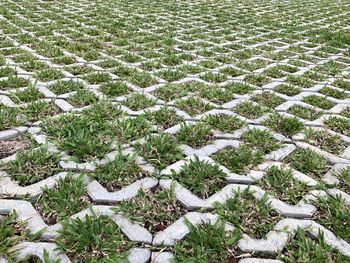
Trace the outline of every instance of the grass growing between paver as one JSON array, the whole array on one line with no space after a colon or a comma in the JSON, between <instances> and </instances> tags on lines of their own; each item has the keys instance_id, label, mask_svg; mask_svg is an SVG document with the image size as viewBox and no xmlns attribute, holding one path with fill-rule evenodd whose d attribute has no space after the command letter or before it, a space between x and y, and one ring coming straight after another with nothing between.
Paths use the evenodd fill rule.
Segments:
<instances>
[{"instance_id":1,"label":"grass growing between paver","mask_svg":"<svg viewBox=\"0 0 350 263\"><path fill-rule=\"evenodd\" d=\"M219 105L223 104L232 100L233 96L233 94L229 89L225 89L217 87L205 87L199 91L199 95L204 98L213 103L215 103Z\"/></svg>"},{"instance_id":2,"label":"grass growing between paver","mask_svg":"<svg viewBox=\"0 0 350 263\"><path fill-rule=\"evenodd\" d=\"M332 173L340 180L339 185L338 185L335 187L343 191L348 194L350 194L350 167L339 169L341 170L336 173Z\"/></svg>"},{"instance_id":3,"label":"grass growing between paver","mask_svg":"<svg viewBox=\"0 0 350 263\"><path fill-rule=\"evenodd\" d=\"M182 97L187 95L188 94L188 90L184 85L174 84L167 84L157 89L154 93L154 95L158 97L160 99L166 101L170 101L181 98Z\"/></svg>"},{"instance_id":4,"label":"grass growing between paver","mask_svg":"<svg viewBox=\"0 0 350 263\"><path fill-rule=\"evenodd\" d=\"M284 95L290 96L294 96L300 93L301 92L301 88L294 86L290 85L286 84L288 85L280 85L276 88L273 90L279 93L286 94Z\"/></svg>"},{"instance_id":5,"label":"grass growing between paver","mask_svg":"<svg viewBox=\"0 0 350 263\"><path fill-rule=\"evenodd\" d=\"M252 169L259 164L263 162L264 155L268 154L278 149L282 146L280 142L273 138L272 134L266 130L261 130L254 128L247 131L242 134L242 143L239 147L235 148L229 147L221 150L216 153L212 156L214 160L228 168L232 172L240 174L246 174Z\"/></svg>"},{"instance_id":6,"label":"grass growing between paver","mask_svg":"<svg viewBox=\"0 0 350 263\"><path fill-rule=\"evenodd\" d=\"M51 69L51 68L39 72L35 75L36 79L37 79L43 82L46 82L62 78L65 75L60 71L55 69Z\"/></svg>"},{"instance_id":7,"label":"grass growing between paver","mask_svg":"<svg viewBox=\"0 0 350 263\"><path fill-rule=\"evenodd\" d=\"M179 143L188 145L194 148L199 148L204 146L209 143L209 142L213 135L213 131L212 131L211 127L204 123L200 122L196 124L189 124L185 123L181 124L180 129L176 135L177 140Z\"/></svg>"},{"instance_id":8,"label":"grass growing between paver","mask_svg":"<svg viewBox=\"0 0 350 263\"><path fill-rule=\"evenodd\" d=\"M10 262L32 262L31 260L35 258L31 256L27 256L19 261L17 256L20 251L21 247L16 247L22 242L27 242L36 241L40 236L42 232L35 233L31 233L27 228L27 222L17 219L17 213L14 211L8 214L0 214L0 255ZM34 262L52 262L47 260L48 255L46 250L44 250L44 261L39 260Z\"/></svg>"},{"instance_id":9,"label":"grass growing between paver","mask_svg":"<svg viewBox=\"0 0 350 263\"><path fill-rule=\"evenodd\" d=\"M335 86L341 89L345 90L350 91L350 81L348 81L341 79L336 80L333 84Z\"/></svg>"},{"instance_id":10,"label":"grass growing between paver","mask_svg":"<svg viewBox=\"0 0 350 263\"><path fill-rule=\"evenodd\" d=\"M65 115L58 118L49 120L43 124L43 131L48 135L50 139L56 142L59 148L79 161L85 161L102 157L111 150L111 124L105 121L101 121L98 123L93 122L92 118L85 116L80 116L71 114L69 115Z\"/></svg>"},{"instance_id":11,"label":"grass growing between paver","mask_svg":"<svg viewBox=\"0 0 350 263\"><path fill-rule=\"evenodd\" d=\"M85 187L85 184L82 175L74 177L69 173L64 179L60 178L57 183L55 187L50 189L47 186L43 188L43 193L35 200L34 205L36 209L41 215L45 222L50 225L55 224L59 221L61 221L71 216L87 207L89 203Z\"/></svg>"},{"instance_id":12,"label":"grass growing between paver","mask_svg":"<svg viewBox=\"0 0 350 263\"><path fill-rule=\"evenodd\" d=\"M177 173L173 172L171 176L172 179L175 180L188 189L193 193L198 196L202 198L207 198L221 190L227 183L226 178L227 175L222 170L217 164L210 164L209 162L200 160L197 156L195 159L186 164L181 167L181 172Z\"/></svg>"},{"instance_id":13,"label":"grass growing between paver","mask_svg":"<svg viewBox=\"0 0 350 263\"><path fill-rule=\"evenodd\" d=\"M288 109L288 113L290 113L298 117L303 119L312 121L318 119L322 114L322 112L316 111L316 110L312 108L308 108L298 105L294 105Z\"/></svg>"},{"instance_id":14,"label":"grass growing between paver","mask_svg":"<svg viewBox=\"0 0 350 263\"><path fill-rule=\"evenodd\" d=\"M323 232L319 232L315 238L311 239L305 231L300 229L297 229L295 237L290 241L284 249L282 253L278 257L278 259L286 263L300 263L304 262L317 263L327 263L346 262L350 262L350 258L343 255L337 250L332 247L325 242Z\"/></svg>"},{"instance_id":15,"label":"grass growing between paver","mask_svg":"<svg viewBox=\"0 0 350 263\"><path fill-rule=\"evenodd\" d=\"M0 90L10 90L19 88L28 86L29 81L25 79L17 76L11 76L5 80L0 80Z\"/></svg>"},{"instance_id":16,"label":"grass growing between paver","mask_svg":"<svg viewBox=\"0 0 350 263\"><path fill-rule=\"evenodd\" d=\"M280 115L276 113L275 113L271 115L263 122L263 124L280 133L285 136L290 137L294 135L300 131L304 126L300 120L298 118L294 117L288 117Z\"/></svg>"},{"instance_id":17,"label":"grass growing between paver","mask_svg":"<svg viewBox=\"0 0 350 263\"><path fill-rule=\"evenodd\" d=\"M346 118L339 117L335 116L330 116L330 117L324 120L325 125L336 132L338 132L346 136L350 136L350 119Z\"/></svg>"},{"instance_id":18,"label":"grass growing between paver","mask_svg":"<svg viewBox=\"0 0 350 263\"><path fill-rule=\"evenodd\" d=\"M21 114L21 110L19 108L15 107L9 107L2 104L0 104L0 131L13 128L19 126L24 125L25 117Z\"/></svg>"},{"instance_id":19,"label":"grass growing between paver","mask_svg":"<svg viewBox=\"0 0 350 263\"><path fill-rule=\"evenodd\" d=\"M261 130L256 128L253 128L243 133L241 138L245 145L246 145L250 148L263 153L268 154L278 149L282 146L281 143L276 140L269 131L265 130Z\"/></svg>"},{"instance_id":20,"label":"grass growing between paver","mask_svg":"<svg viewBox=\"0 0 350 263\"><path fill-rule=\"evenodd\" d=\"M140 190L137 196L128 201L123 201L117 204L113 211L122 214L133 222L141 225L152 233L162 231L181 217L186 214L187 210L176 200L175 194L173 188L168 190L157 188L148 191Z\"/></svg>"},{"instance_id":21,"label":"grass growing between paver","mask_svg":"<svg viewBox=\"0 0 350 263\"><path fill-rule=\"evenodd\" d=\"M37 148L33 148L22 152L19 152L16 156L15 160L3 165L0 169L6 172L10 176L12 180L16 181L20 186L25 186L33 184L52 176L64 170L59 167L60 158L59 154L50 152L47 147L48 146L44 145Z\"/></svg>"},{"instance_id":22,"label":"grass growing between paver","mask_svg":"<svg viewBox=\"0 0 350 263\"><path fill-rule=\"evenodd\" d=\"M350 230L349 226L350 220L350 209L343 198L339 195L335 196L335 197L327 195L328 196L320 197L316 200L311 202L318 208L317 212L313 215L313 219L331 231L337 236L343 239L348 243L350 240Z\"/></svg>"},{"instance_id":23,"label":"grass growing between paver","mask_svg":"<svg viewBox=\"0 0 350 263\"><path fill-rule=\"evenodd\" d=\"M178 242L177 243L174 249L174 262L198 262L202 263L207 262L233 262L237 261L236 254L233 248L234 248L242 236L239 230L235 230L232 232L225 231L225 224L219 221L215 225L207 224L198 227L193 225L189 222L187 222L190 232L185 239Z\"/></svg>"},{"instance_id":24,"label":"grass growing between paver","mask_svg":"<svg viewBox=\"0 0 350 263\"><path fill-rule=\"evenodd\" d=\"M347 106L345 109L344 108L340 114L345 117L350 118L350 106Z\"/></svg>"},{"instance_id":25,"label":"grass growing between paver","mask_svg":"<svg viewBox=\"0 0 350 263\"><path fill-rule=\"evenodd\" d=\"M310 95L305 97L304 97L302 101L311 105L322 109L327 110L331 109L335 104L324 97L319 96L315 95Z\"/></svg>"},{"instance_id":26,"label":"grass growing between paver","mask_svg":"<svg viewBox=\"0 0 350 263\"><path fill-rule=\"evenodd\" d=\"M336 154L340 154L345 150L347 146L345 142L343 141L339 135L332 135L328 132L326 131L318 131L311 128L309 128L305 130L305 141L310 144L316 146L320 147L321 149L330 153Z\"/></svg>"},{"instance_id":27,"label":"grass growing between paver","mask_svg":"<svg viewBox=\"0 0 350 263\"><path fill-rule=\"evenodd\" d=\"M61 109L52 102L40 101L35 101L30 103L25 107L23 109L23 114L25 114L25 116L26 120L31 121L35 121L44 120L45 118L53 116L58 114L61 113Z\"/></svg>"},{"instance_id":28,"label":"grass growing between paver","mask_svg":"<svg viewBox=\"0 0 350 263\"><path fill-rule=\"evenodd\" d=\"M62 221L62 229L58 231L58 236L55 240L61 252L65 252L70 259L75 262L94 262L107 259L116 262L126 261L129 254L128 250L132 242L127 240L124 236L119 226L109 217L96 215L95 214L90 216L88 215L81 219L79 218L66 220Z\"/></svg>"},{"instance_id":29,"label":"grass growing between paver","mask_svg":"<svg viewBox=\"0 0 350 263\"><path fill-rule=\"evenodd\" d=\"M181 110L185 111L187 113L192 117L203 113L212 109L213 109L213 106L203 101L198 97L190 97L182 100L178 100L175 102L175 106Z\"/></svg>"},{"instance_id":30,"label":"grass growing between paver","mask_svg":"<svg viewBox=\"0 0 350 263\"><path fill-rule=\"evenodd\" d=\"M100 90L103 94L109 97L114 98L112 97L117 97L128 94L129 93L131 89L127 86L125 82L117 81L115 82L108 82L102 85L101 84Z\"/></svg>"},{"instance_id":31,"label":"grass growing between paver","mask_svg":"<svg viewBox=\"0 0 350 263\"><path fill-rule=\"evenodd\" d=\"M56 94L63 94L83 89L84 85L80 82L76 81L69 80L71 81L59 81L49 87L50 90Z\"/></svg>"},{"instance_id":32,"label":"grass growing between paver","mask_svg":"<svg viewBox=\"0 0 350 263\"><path fill-rule=\"evenodd\" d=\"M328 171L329 167L329 165L326 159L322 156L321 156L312 150L307 148L308 149L297 148L286 160L291 166L292 167L300 172L301 172L314 178L322 178L323 175Z\"/></svg>"},{"instance_id":33,"label":"grass growing between paver","mask_svg":"<svg viewBox=\"0 0 350 263\"><path fill-rule=\"evenodd\" d=\"M241 231L253 238L259 239L266 238L267 233L272 230L275 225L281 218L270 206L267 195L265 195L260 199L255 198L249 188L242 191L240 189L234 192L234 197L230 198L223 204L217 203L213 206L215 207L214 212L219 215L220 219L228 222Z\"/></svg>"},{"instance_id":34,"label":"grass growing between paver","mask_svg":"<svg viewBox=\"0 0 350 263\"><path fill-rule=\"evenodd\" d=\"M112 161L102 166L98 166L89 176L97 181L110 192L116 191L122 189L122 188L131 184L137 181L150 175L147 172L142 170L136 163L136 155L123 155L120 149L118 151L116 158Z\"/></svg>"},{"instance_id":35,"label":"grass growing between paver","mask_svg":"<svg viewBox=\"0 0 350 263\"><path fill-rule=\"evenodd\" d=\"M332 97L336 99L340 99L341 100L349 98L349 94L345 93L345 91L341 91L334 89L331 88L327 86L318 91L318 92L326 96L328 96Z\"/></svg>"},{"instance_id":36,"label":"grass growing between paver","mask_svg":"<svg viewBox=\"0 0 350 263\"><path fill-rule=\"evenodd\" d=\"M83 107L97 102L97 99L93 92L90 91L85 89L77 89L75 94L68 97L67 101L72 105L77 108Z\"/></svg>"},{"instance_id":37,"label":"grass growing between paver","mask_svg":"<svg viewBox=\"0 0 350 263\"><path fill-rule=\"evenodd\" d=\"M129 143L132 141L140 139L150 134L152 130L151 123L141 116L137 116L139 117L132 118L128 117L124 118L120 118L113 122L111 126L111 133L116 140L120 143Z\"/></svg>"},{"instance_id":38,"label":"grass growing between paver","mask_svg":"<svg viewBox=\"0 0 350 263\"><path fill-rule=\"evenodd\" d=\"M87 161L104 157L107 153L111 151L111 146L112 142L120 138L125 142L137 136L137 134L133 135L129 135L135 131L134 129L139 129L139 134L145 130L140 128L145 124L143 123L135 123L135 127L129 124L133 121L120 118L121 114L120 109L107 102L102 102L93 105L92 108L85 111L80 115L69 114L60 116L57 118L48 120L42 124L43 131L48 135L49 139L53 140L59 148L78 161Z\"/></svg>"},{"instance_id":39,"label":"grass growing between paver","mask_svg":"<svg viewBox=\"0 0 350 263\"><path fill-rule=\"evenodd\" d=\"M224 88L235 94L242 95L248 94L249 93L255 90L255 88L251 86L244 83L237 82L233 82L224 86Z\"/></svg>"},{"instance_id":40,"label":"grass growing between paver","mask_svg":"<svg viewBox=\"0 0 350 263\"><path fill-rule=\"evenodd\" d=\"M0 239L1 243L0 248L0 255L5 257L9 260L15 260L16 256L16 251L13 250L13 246L17 245L17 244L26 239L26 235L27 231L25 230L26 226L26 223L22 221L18 221L16 217L17 217L16 213L10 213L12 214L0 215Z\"/></svg>"},{"instance_id":41,"label":"grass growing between paver","mask_svg":"<svg viewBox=\"0 0 350 263\"><path fill-rule=\"evenodd\" d=\"M250 169L259 164L263 162L263 157L261 152L253 151L249 146L243 145L236 148L228 148L221 150L213 155L212 158L218 163L223 165L233 172L239 174L244 174L248 173Z\"/></svg>"},{"instance_id":42,"label":"grass growing between paver","mask_svg":"<svg viewBox=\"0 0 350 263\"><path fill-rule=\"evenodd\" d=\"M145 118L162 129L164 130L173 126L179 123L184 119L176 114L176 110L174 108L166 107L162 107L160 110L151 112L152 111L146 111L145 114Z\"/></svg>"},{"instance_id":43,"label":"grass growing between paver","mask_svg":"<svg viewBox=\"0 0 350 263\"><path fill-rule=\"evenodd\" d=\"M249 119L256 119L262 116L270 111L267 107L262 106L258 104L254 104L250 101L247 101L240 104L233 109L234 112L245 117Z\"/></svg>"},{"instance_id":44,"label":"grass growing between paver","mask_svg":"<svg viewBox=\"0 0 350 263\"><path fill-rule=\"evenodd\" d=\"M121 194L132 184L156 177L180 160L187 164L176 174L167 174L166 178L172 179L199 198L211 198L229 184L220 165L241 176L263 175L255 184L273 197L295 206L313 189L336 189L349 193L349 174L346 163L348 145L346 136L350 136L350 83L349 66L350 38L347 32L349 5L344 2L310 0L306 1L211 1L135 1L131 4L123 0L91 1L56 1L54 5L45 1L21 1L1 0L0 5L0 132L0 158L11 157L0 165L8 176L0 179L16 181L25 190L62 171L60 161L66 160L78 163L75 173L59 181L57 185L44 187L36 198L29 200L46 223L66 222L64 233L51 242L60 242L61 251L66 252L72 262L125 262L129 247L134 246L106 216L91 215L88 223L67 219L90 205L85 189L89 180L95 180L112 195ZM222 220L235 224L237 231L227 233L221 223L214 225L190 226L191 232L173 248L151 247L152 251L173 251L177 262L237 262L246 257L270 258L290 262L348 262L324 243L321 235L311 240L299 233L280 254L240 253L237 243L244 232L254 237L262 237L276 223L268 220L278 218L268 204L240 193L240 197L223 204ZM163 230L186 212L172 195L158 188L121 202L126 214L155 233ZM347 209L328 198L316 219L339 236L347 233L338 213L345 216ZM27 133L35 134L36 141L48 141L48 148L58 150L61 155L39 148L22 136ZM28 200L20 195L6 196L7 189L0 186L0 198ZM300 172L317 180L317 186L307 186ZM327 173L334 170L339 182L330 183ZM273 165L263 168L272 160L281 160L282 167ZM24 262L40 261L37 256L32 256ZM84 173L84 181L80 176L83 167L90 169ZM200 158L192 158L190 146ZM204 161L209 154L214 163ZM332 159L327 153L342 157ZM137 247L151 248L145 243Z\"/></svg>"},{"instance_id":45,"label":"grass growing between paver","mask_svg":"<svg viewBox=\"0 0 350 263\"><path fill-rule=\"evenodd\" d=\"M296 205L305 195L307 195L312 188L306 184L293 178L293 170L286 168L280 168L276 166L271 166L266 172L263 178L258 181L259 185L270 194L280 200L292 205Z\"/></svg>"},{"instance_id":46,"label":"grass growing between paver","mask_svg":"<svg viewBox=\"0 0 350 263\"><path fill-rule=\"evenodd\" d=\"M272 109L278 106L284 102L284 100L273 93L269 92L264 92L260 94L253 97L253 101L254 101L262 105Z\"/></svg>"},{"instance_id":47,"label":"grass growing between paver","mask_svg":"<svg viewBox=\"0 0 350 263\"><path fill-rule=\"evenodd\" d=\"M15 92L11 93L10 97L14 102L19 104L23 103L32 102L32 101L44 98L44 95L38 91L38 89L33 85L31 85L27 88L23 90L16 90Z\"/></svg>"},{"instance_id":48,"label":"grass growing between paver","mask_svg":"<svg viewBox=\"0 0 350 263\"><path fill-rule=\"evenodd\" d=\"M132 110L134 111L138 111L155 105L156 101L155 99L150 98L145 95L141 93L134 93L126 99L123 104L128 107Z\"/></svg>"},{"instance_id":49,"label":"grass growing between paver","mask_svg":"<svg viewBox=\"0 0 350 263\"><path fill-rule=\"evenodd\" d=\"M153 165L160 170L165 168L169 165L178 161L184 157L183 153L178 143L171 135L167 134L163 134L159 135L151 135L146 137L144 143L139 143L135 145L140 155L148 162Z\"/></svg>"},{"instance_id":50,"label":"grass growing between paver","mask_svg":"<svg viewBox=\"0 0 350 263\"><path fill-rule=\"evenodd\" d=\"M210 114L212 115L209 115L203 119L203 122L208 124L209 125L213 128L221 132L233 132L238 129L242 128L246 123L242 120L236 116L229 115L223 114L214 114L216 115Z\"/></svg>"}]
</instances>

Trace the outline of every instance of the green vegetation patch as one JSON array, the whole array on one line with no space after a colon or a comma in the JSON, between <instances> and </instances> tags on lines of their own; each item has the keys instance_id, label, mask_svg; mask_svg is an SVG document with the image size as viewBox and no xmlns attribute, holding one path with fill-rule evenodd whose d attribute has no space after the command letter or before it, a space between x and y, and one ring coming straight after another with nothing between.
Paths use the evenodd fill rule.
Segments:
<instances>
[{"instance_id":1,"label":"green vegetation patch","mask_svg":"<svg viewBox=\"0 0 350 263\"><path fill-rule=\"evenodd\" d=\"M242 236L239 230L235 230L232 232L225 231L225 226L223 222L218 221L215 225L207 224L197 227L188 222L187 223L190 231L185 238L176 243L174 250L174 262L196 262L200 263L211 262L234 262L239 260L239 254L234 251L236 245Z\"/></svg>"},{"instance_id":2,"label":"green vegetation patch","mask_svg":"<svg viewBox=\"0 0 350 263\"><path fill-rule=\"evenodd\" d=\"M152 233L163 231L167 227L173 223L187 212L176 200L176 198L172 189L168 190L157 188L150 191L139 191L138 196L128 201L123 201L117 204L116 208L113 209L117 213L121 213L135 223L138 223L146 228Z\"/></svg>"},{"instance_id":3,"label":"green vegetation patch","mask_svg":"<svg viewBox=\"0 0 350 263\"><path fill-rule=\"evenodd\" d=\"M295 205L312 189L304 183L293 178L293 170L285 168L280 168L276 166L271 166L266 172L264 176L258 183L266 190L278 199L292 205Z\"/></svg>"},{"instance_id":4,"label":"green vegetation patch","mask_svg":"<svg viewBox=\"0 0 350 263\"><path fill-rule=\"evenodd\" d=\"M156 111L146 111L145 114L145 118L151 122L151 123L156 125L160 127L162 130L167 129L183 121L183 118L179 116L176 114L176 110L174 108L166 107L162 107L160 110Z\"/></svg>"},{"instance_id":5,"label":"green vegetation patch","mask_svg":"<svg viewBox=\"0 0 350 263\"><path fill-rule=\"evenodd\" d=\"M75 262L94 262L102 260L110 260L116 262L126 261L129 254L128 251L132 243L125 238L120 228L110 217L94 215L90 216L86 215L84 219L77 218L75 219L65 220L61 222L63 228L58 231L58 235L55 241L57 243L59 251L66 253L71 260Z\"/></svg>"},{"instance_id":6,"label":"green vegetation patch","mask_svg":"<svg viewBox=\"0 0 350 263\"><path fill-rule=\"evenodd\" d=\"M21 114L21 112L20 108L14 107L9 107L2 104L0 104L0 131L13 128L24 124L25 118L24 120L24 115Z\"/></svg>"},{"instance_id":7,"label":"green vegetation patch","mask_svg":"<svg viewBox=\"0 0 350 263\"><path fill-rule=\"evenodd\" d=\"M213 134L211 127L205 123L201 122L194 124L192 124L182 123L179 131L176 135L176 137L179 143L185 144L190 146L194 148L199 148L205 146L210 140L212 138Z\"/></svg>"},{"instance_id":8,"label":"green vegetation patch","mask_svg":"<svg viewBox=\"0 0 350 263\"><path fill-rule=\"evenodd\" d=\"M294 105L288 109L288 113L290 113L300 118L308 120L313 121L319 118L322 114L323 113L312 108L309 108L298 105Z\"/></svg>"},{"instance_id":9,"label":"green vegetation patch","mask_svg":"<svg viewBox=\"0 0 350 263\"><path fill-rule=\"evenodd\" d=\"M148 176L150 175L141 169L136 163L136 155L123 155L120 149L115 160L110 162L105 165L97 167L95 171L88 176L96 180L104 187L109 191L113 192L122 189L122 188L131 184L136 181Z\"/></svg>"},{"instance_id":10,"label":"green vegetation patch","mask_svg":"<svg viewBox=\"0 0 350 263\"><path fill-rule=\"evenodd\" d=\"M17 251L14 250L13 247L23 241L27 241L30 235L26 227L26 222L17 220L17 213L13 212L5 215L0 214L0 255L5 257L7 260L16 262L16 257Z\"/></svg>"},{"instance_id":11,"label":"green vegetation patch","mask_svg":"<svg viewBox=\"0 0 350 263\"><path fill-rule=\"evenodd\" d=\"M338 188L344 191L345 193L350 194L350 167L346 167L348 168L342 168L341 170L334 174L340 181L339 185L335 186Z\"/></svg>"},{"instance_id":12,"label":"green vegetation patch","mask_svg":"<svg viewBox=\"0 0 350 263\"><path fill-rule=\"evenodd\" d=\"M332 108L335 104L324 97L319 96L315 95L310 95L305 97L304 97L302 101L309 104L325 110L328 110Z\"/></svg>"},{"instance_id":13,"label":"green vegetation patch","mask_svg":"<svg viewBox=\"0 0 350 263\"><path fill-rule=\"evenodd\" d=\"M223 172L217 164L210 164L210 162L199 160L197 156L194 160L190 160L190 162L182 166L181 172L177 173L173 172L171 177L182 185L187 188L192 192L202 198L207 198L221 190L226 184L226 173Z\"/></svg>"},{"instance_id":14,"label":"green vegetation patch","mask_svg":"<svg viewBox=\"0 0 350 263\"><path fill-rule=\"evenodd\" d=\"M298 118L294 117L289 117L280 115L280 114L275 113L271 115L263 122L263 124L280 133L285 136L290 137L301 131L304 126L303 124Z\"/></svg>"},{"instance_id":15,"label":"green vegetation patch","mask_svg":"<svg viewBox=\"0 0 350 263\"><path fill-rule=\"evenodd\" d=\"M104 119L97 122L96 123L92 117L85 115L80 116L72 114L68 114L54 119L50 119L44 122L42 126L43 131L54 141L59 148L79 161L85 161L103 157L107 153L111 150L112 136L112 125Z\"/></svg>"},{"instance_id":16,"label":"green vegetation patch","mask_svg":"<svg viewBox=\"0 0 350 263\"><path fill-rule=\"evenodd\" d=\"M7 172L11 178L15 181L21 186L27 186L38 182L42 180L52 176L62 171L62 170L59 166L60 158L57 153L53 153L49 151L46 145L44 145L37 148L33 148L22 152L17 153L15 160L8 163L4 165L0 169Z\"/></svg>"},{"instance_id":17,"label":"green vegetation patch","mask_svg":"<svg viewBox=\"0 0 350 263\"><path fill-rule=\"evenodd\" d=\"M330 117L324 120L325 125L336 132L338 132L344 135L349 136L350 136L350 119L336 116L330 116Z\"/></svg>"},{"instance_id":18,"label":"green vegetation patch","mask_svg":"<svg viewBox=\"0 0 350 263\"><path fill-rule=\"evenodd\" d=\"M249 119L255 119L261 117L265 114L271 111L266 107L262 106L258 104L255 104L250 101L247 101L240 104L233 109L234 112L245 117Z\"/></svg>"},{"instance_id":19,"label":"green vegetation patch","mask_svg":"<svg viewBox=\"0 0 350 263\"><path fill-rule=\"evenodd\" d=\"M243 191L239 190L235 192L235 196L233 198L229 198L224 204L216 203L215 205L215 213L217 213L221 219L230 223L235 227L244 233L249 235L250 237L259 239L266 238L267 233L272 230L275 225L281 218L280 216L273 211L268 202L267 195L266 195L260 199L256 199L250 191L248 187Z\"/></svg>"},{"instance_id":20,"label":"green vegetation patch","mask_svg":"<svg viewBox=\"0 0 350 263\"><path fill-rule=\"evenodd\" d=\"M329 165L327 161L324 157L319 155L315 152L310 149L306 148L308 149L297 148L297 150L292 153L287 159L287 160L293 168L312 177L317 178L322 178L329 168Z\"/></svg>"},{"instance_id":21,"label":"green vegetation patch","mask_svg":"<svg viewBox=\"0 0 350 263\"><path fill-rule=\"evenodd\" d=\"M226 167L230 170L235 173L242 174L246 174L250 169L259 164L263 162L262 153L258 151L253 151L249 146L243 145L236 148L226 148L221 150L213 155L213 159Z\"/></svg>"},{"instance_id":22,"label":"green vegetation patch","mask_svg":"<svg viewBox=\"0 0 350 263\"><path fill-rule=\"evenodd\" d=\"M324 197L320 197L316 200L312 202L318 209L316 213L314 214L313 219L315 220L331 231L337 236L343 239L348 243L350 240L350 226L349 228L350 220L350 209L343 198L339 195L333 197L328 195Z\"/></svg>"},{"instance_id":23,"label":"green vegetation patch","mask_svg":"<svg viewBox=\"0 0 350 263\"><path fill-rule=\"evenodd\" d=\"M273 93L269 92L264 92L262 93L257 95L253 97L253 101L254 101L267 107L271 109L272 109L278 106L284 102L284 99L281 98Z\"/></svg>"},{"instance_id":24,"label":"green vegetation patch","mask_svg":"<svg viewBox=\"0 0 350 263\"><path fill-rule=\"evenodd\" d=\"M175 106L182 110L186 112L192 117L197 116L195 115L201 114L214 108L209 104L204 102L198 97L192 97L194 96L181 100L177 100L175 103Z\"/></svg>"},{"instance_id":25,"label":"green vegetation patch","mask_svg":"<svg viewBox=\"0 0 350 263\"><path fill-rule=\"evenodd\" d=\"M143 157L150 163L160 170L165 168L169 165L183 158L184 156L182 150L179 145L177 141L169 134L163 134L159 135L151 135L147 136L144 143L142 144L139 143L135 145L139 152L142 157Z\"/></svg>"},{"instance_id":26,"label":"green vegetation patch","mask_svg":"<svg viewBox=\"0 0 350 263\"><path fill-rule=\"evenodd\" d=\"M276 140L269 131L265 130L261 130L256 128L254 128L247 131L242 134L242 140L246 146L247 145L250 148L263 153L264 154L268 154L278 149L282 146L281 143Z\"/></svg>"},{"instance_id":27,"label":"green vegetation patch","mask_svg":"<svg viewBox=\"0 0 350 263\"><path fill-rule=\"evenodd\" d=\"M332 247L325 242L323 232L319 232L316 238L311 239L306 231L298 228L294 237L286 246L283 251L278 257L278 259L286 263L301 263L305 262L316 263L329 263L346 262L350 262L350 258L343 255L337 250Z\"/></svg>"},{"instance_id":28,"label":"green vegetation patch","mask_svg":"<svg viewBox=\"0 0 350 263\"><path fill-rule=\"evenodd\" d=\"M316 146L320 147L322 150L335 154L339 155L340 154L347 148L347 144L343 141L339 135L332 135L328 132L324 130L320 131L310 128L309 128L305 130L305 141L310 144Z\"/></svg>"},{"instance_id":29,"label":"green vegetation patch","mask_svg":"<svg viewBox=\"0 0 350 263\"><path fill-rule=\"evenodd\" d=\"M45 222L49 225L55 224L59 221L61 221L81 211L88 206L88 197L86 191L85 184L83 179L83 175L75 178L69 173L65 178L60 178L57 183L55 187L50 189L46 185L43 189L43 193L35 201L34 205L37 211L39 211L41 215Z\"/></svg>"},{"instance_id":30,"label":"green vegetation patch","mask_svg":"<svg viewBox=\"0 0 350 263\"><path fill-rule=\"evenodd\" d=\"M221 132L233 132L238 129L242 128L246 123L242 120L236 116L229 115L225 114L210 114L203 119L203 122L209 125L213 128L218 130Z\"/></svg>"}]
</instances>

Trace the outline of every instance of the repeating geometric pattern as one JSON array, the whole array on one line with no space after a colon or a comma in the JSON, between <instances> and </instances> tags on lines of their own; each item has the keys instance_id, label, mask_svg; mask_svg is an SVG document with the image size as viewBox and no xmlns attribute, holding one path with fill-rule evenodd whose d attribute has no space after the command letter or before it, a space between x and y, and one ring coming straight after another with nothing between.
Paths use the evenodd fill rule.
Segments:
<instances>
[{"instance_id":1,"label":"repeating geometric pattern","mask_svg":"<svg viewBox=\"0 0 350 263\"><path fill-rule=\"evenodd\" d=\"M350 34L350 2L346 0L332 1L131 1L118 0L96 1L25 1L3 0L0 4L0 230L0 262L265 262L350 262ZM308 246L319 249L327 259L303 249ZM215 243L213 235L223 242Z\"/></svg>"}]
</instances>

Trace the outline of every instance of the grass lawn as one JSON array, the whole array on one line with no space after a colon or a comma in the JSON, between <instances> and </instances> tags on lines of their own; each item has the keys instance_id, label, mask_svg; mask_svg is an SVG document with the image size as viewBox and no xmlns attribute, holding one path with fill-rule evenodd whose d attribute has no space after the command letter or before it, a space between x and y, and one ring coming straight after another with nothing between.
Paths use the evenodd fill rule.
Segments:
<instances>
[{"instance_id":1,"label":"grass lawn","mask_svg":"<svg viewBox=\"0 0 350 263\"><path fill-rule=\"evenodd\" d=\"M344 251L338 250L321 230L310 239L309 230L300 228L279 253L246 253L241 250L241 239L246 235L256 239L266 239L279 221L293 216L293 212L282 214L268 196L291 206L302 205L305 196L314 190L327 192L331 187L340 190L344 195L333 196L327 195L311 202L316 211L307 218L332 232L350 248L349 224L350 220L349 205L343 197L349 193L349 164L350 130L350 0L265 1L137 0L75 0L53 1L31 0L24 1L2 0L0 4L0 262L3 258L11 262L57 262L63 257L75 262L151 262L151 253L169 252L175 262L238 263L243 258L266 258L288 262L350 262ZM190 233L170 245L152 245L151 238L170 234L166 231L178 220L192 212L215 214L220 221L199 225L184 219ZM56 249L41 250L39 245L46 241L32 230L33 223L24 217L22 205L6 206L8 200L27 201L33 213L51 228L59 229L48 240ZM226 201L213 203L233 183L247 184L257 169L263 176L252 180L254 185L267 193L258 199L251 188L230 193ZM23 258L18 244L33 241L39 246ZM324 176L333 176L335 185L324 180ZM73 216L82 211L91 211L89 215ZM138 235L148 236L148 241L137 239ZM345 167L340 171L332 171L339 164ZM183 228L175 228L175 232L183 233Z\"/></svg>"}]
</instances>

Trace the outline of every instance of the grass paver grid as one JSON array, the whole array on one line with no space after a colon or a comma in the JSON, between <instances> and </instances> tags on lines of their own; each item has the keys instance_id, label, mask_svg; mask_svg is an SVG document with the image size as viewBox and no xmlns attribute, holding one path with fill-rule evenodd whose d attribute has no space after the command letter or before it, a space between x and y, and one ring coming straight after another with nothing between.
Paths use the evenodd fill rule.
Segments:
<instances>
[{"instance_id":1,"label":"grass paver grid","mask_svg":"<svg viewBox=\"0 0 350 263\"><path fill-rule=\"evenodd\" d=\"M36 0L23 1L3 0L0 4L0 262L270 262L350 262L349 223L350 197L348 171L350 164L350 1L206 1L178 1L70 0L57 2ZM272 244L283 244L277 250Z\"/></svg>"}]
</instances>

